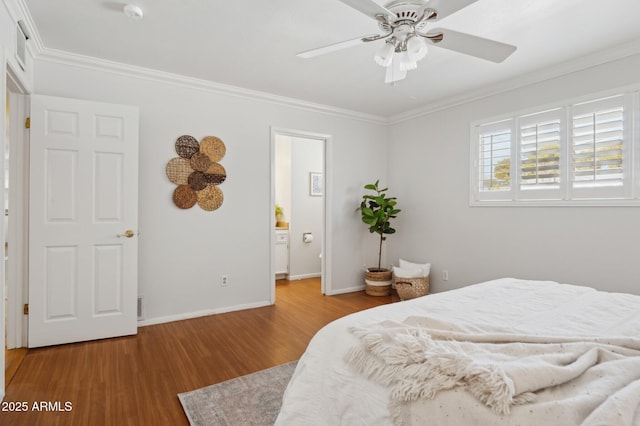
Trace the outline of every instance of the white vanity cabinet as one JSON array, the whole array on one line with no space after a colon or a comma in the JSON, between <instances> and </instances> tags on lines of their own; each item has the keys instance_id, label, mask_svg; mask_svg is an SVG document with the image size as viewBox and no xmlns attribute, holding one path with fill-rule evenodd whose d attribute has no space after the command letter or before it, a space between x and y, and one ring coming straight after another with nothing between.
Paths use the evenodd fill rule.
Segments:
<instances>
[{"instance_id":1,"label":"white vanity cabinet","mask_svg":"<svg viewBox=\"0 0 640 426\"><path fill-rule=\"evenodd\" d=\"M275 267L276 279L285 278L289 273L289 229L275 229Z\"/></svg>"}]
</instances>

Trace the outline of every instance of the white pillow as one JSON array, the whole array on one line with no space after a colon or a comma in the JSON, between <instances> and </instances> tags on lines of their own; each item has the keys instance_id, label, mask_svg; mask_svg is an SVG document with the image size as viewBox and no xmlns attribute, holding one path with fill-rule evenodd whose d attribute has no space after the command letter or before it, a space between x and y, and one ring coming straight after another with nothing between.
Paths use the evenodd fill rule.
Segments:
<instances>
[{"instance_id":1,"label":"white pillow","mask_svg":"<svg viewBox=\"0 0 640 426\"><path fill-rule=\"evenodd\" d=\"M407 278L419 278L424 276L422 268L405 268L393 266L393 272L396 277Z\"/></svg>"},{"instance_id":2,"label":"white pillow","mask_svg":"<svg viewBox=\"0 0 640 426\"><path fill-rule=\"evenodd\" d=\"M418 268L422 270L422 275L418 275L424 277L429 276L430 272L431 264L429 263L420 264L411 262L401 259L399 259L399 264L400 268L407 269L413 269Z\"/></svg>"}]
</instances>

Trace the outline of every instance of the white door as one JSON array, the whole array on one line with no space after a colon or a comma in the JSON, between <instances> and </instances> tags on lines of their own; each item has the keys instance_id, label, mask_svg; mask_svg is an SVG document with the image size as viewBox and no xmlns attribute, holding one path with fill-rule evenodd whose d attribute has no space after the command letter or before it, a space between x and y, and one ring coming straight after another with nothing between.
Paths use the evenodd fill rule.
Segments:
<instances>
[{"instance_id":1,"label":"white door","mask_svg":"<svg viewBox=\"0 0 640 426\"><path fill-rule=\"evenodd\" d=\"M34 347L137 334L138 126L138 110L134 107L35 95L31 99L29 254L29 347Z\"/></svg>"}]
</instances>

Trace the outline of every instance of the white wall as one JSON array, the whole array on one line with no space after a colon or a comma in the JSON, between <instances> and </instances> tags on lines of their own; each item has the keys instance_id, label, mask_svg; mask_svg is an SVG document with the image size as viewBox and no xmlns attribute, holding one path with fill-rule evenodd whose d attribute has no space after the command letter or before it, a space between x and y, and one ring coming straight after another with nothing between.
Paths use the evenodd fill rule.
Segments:
<instances>
[{"instance_id":1,"label":"white wall","mask_svg":"<svg viewBox=\"0 0 640 426\"><path fill-rule=\"evenodd\" d=\"M321 272L321 262L320 258L323 226L323 197L309 196L309 172L322 172L323 168L324 144L322 140L293 137L291 145L291 200L290 245L290 279L320 276ZM303 234L308 232L312 233L314 240L308 244L303 242Z\"/></svg>"},{"instance_id":2,"label":"white wall","mask_svg":"<svg viewBox=\"0 0 640 426\"><path fill-rule=\"evenodd\" d=\"M504 276L534 279L546 279L563 282L588 285L604 290L640 293L637 268L640 237L640 207L469 207L469 154L470 122L640 82L640 54L627 58L441 111L394 125L390 128L389 159L390 185L403 211L398 218L397 233L389 238L390 260L400 257L432 262L432 288L437 292ZM444 268L449 271L449 282L443 282L441 272Z\"/></svg>"},{"instance_id":3,"label":"white wall","mask_svg":"<svg viewBox=\"0 0 640 426\"><path fill-rule=\"evenodd\" d=\"M354 210L359 198L361 184L371 179L371 169L386 170L385 148L389 131L384 125L286 105L267 100L256 100L246 96L233 96L203 89L130 75L126 72L106 72L91 66L77 66L69 62L39 58L35 65L35 93L133 105L140 107L140 220L139 291L146 296L147 323L180 318L193 313L217 311L261 305L269 302L271 281L269 264L272 209L270 203L270 126L332 135L332 149L332 205L331 218L335 234L333 238L332 292L342 292L362 285L360 266L368 260L362 249L364 231ZM227 153L221 163L227 171L228 178L220 187L224 193L224 204L215 212L205 212L196 207L185 211L174 207L171 198L174 187L165 176L166 162L175 156L174 145L176 137L188 133L199 139L207 135L216 135L226 143ZM218 281L221 274L229 274L230 286L221 288Z\"/></svg>"}]
</instances>

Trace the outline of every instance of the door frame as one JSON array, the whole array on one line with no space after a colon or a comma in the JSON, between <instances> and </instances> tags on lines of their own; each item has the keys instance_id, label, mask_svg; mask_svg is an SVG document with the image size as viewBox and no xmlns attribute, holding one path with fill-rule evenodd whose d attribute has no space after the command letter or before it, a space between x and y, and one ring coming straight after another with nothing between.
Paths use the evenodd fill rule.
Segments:
<instances>
[{"instance_id":1,"label":"door frame","mask_svg":"<svg viewBox=\"0 0 640 426\"><path fill-rule=\"evenodd\" d=\"M8 63L6 84L9 91L11 109L9 114L10 122L9 150L10 154L9 163L9 224L7 234L5 238L8 244L8 260L6 264L5 276L9 293L9 300L6 329L9 348L27 347L28 317L23 312L23 306L28 298L28 196L28 187L29 165L28 159L29 145L29 132L24 125L29 109L28 90ZM3 147L8 142L4 140Z\"/></svg>"},{"instance_id":2,"label":"door frame","mask_svg":"<svg viewBox=\"0 0 640 426\"><path fill-rule=\"evenodd\" d=\"M22 306L26 289L16 281L10 281L11 286L5 295L6 271L4 260L0 265L0 328L5 336L9 336L16 345L24 346L26 341L23 337L25 328L23 324ZM0 100L2 104L0 116L0 145L3 155L7 144L12 142L13 136L8 142L6 136L6 97L9 92L19 93L24 100L30 93L29 85L23 78L23 73L17 67L13 58L13 51L4 46L0 45ZM4 399L5 393L5 351L3 347L0 353L0 400ZM16 250L15 255L8 257L15 271L22 270L26 261L23 251ZM5 173L4 160L0 164L0 187L4 188L5 182ZM25 228L19 229L12 225L8 234L12 234L13 228L24 237L22 244L27 245ZM22 121L26 115L22 114L12 114L13 108L10 112L9 120L16 121ZM17 171L23 166L10 157L10 167ZM0 241L5 241L6 237L3 225L0 229ZM20 124L16 133L18 135L27 133ZM7 307L9 312L5 312L5 305L4 301L6 296L10 297ZM4 190L0 194L0 205L4 206ZM16 248L19 243L14 240L10 250ZM18 195L24 197L24 193ZM16 120L12 120L15 115Z\"/></svg>"},{"instance_id":3,"label":"door frame","mask_svg":"<svg viewBox=\"0 0 640 426\"><path fill-rule=\"evenodd\" d=\"M275 173L276 135L317 140L323 142L323 164L322 168L324 189L323 196L323 229L321 241L321 294L332 294L332 218L331 214L332 208L332 176L331 163L333 144L331 135L293 129L275 127L271 126L270 131L270 183L269 238L270 244L269 249L270 257L270 303L274 304L276 299L275 290L276 283L275 260L275 217L273 213L275 208Z\"/></svg>"}]
</instances>

